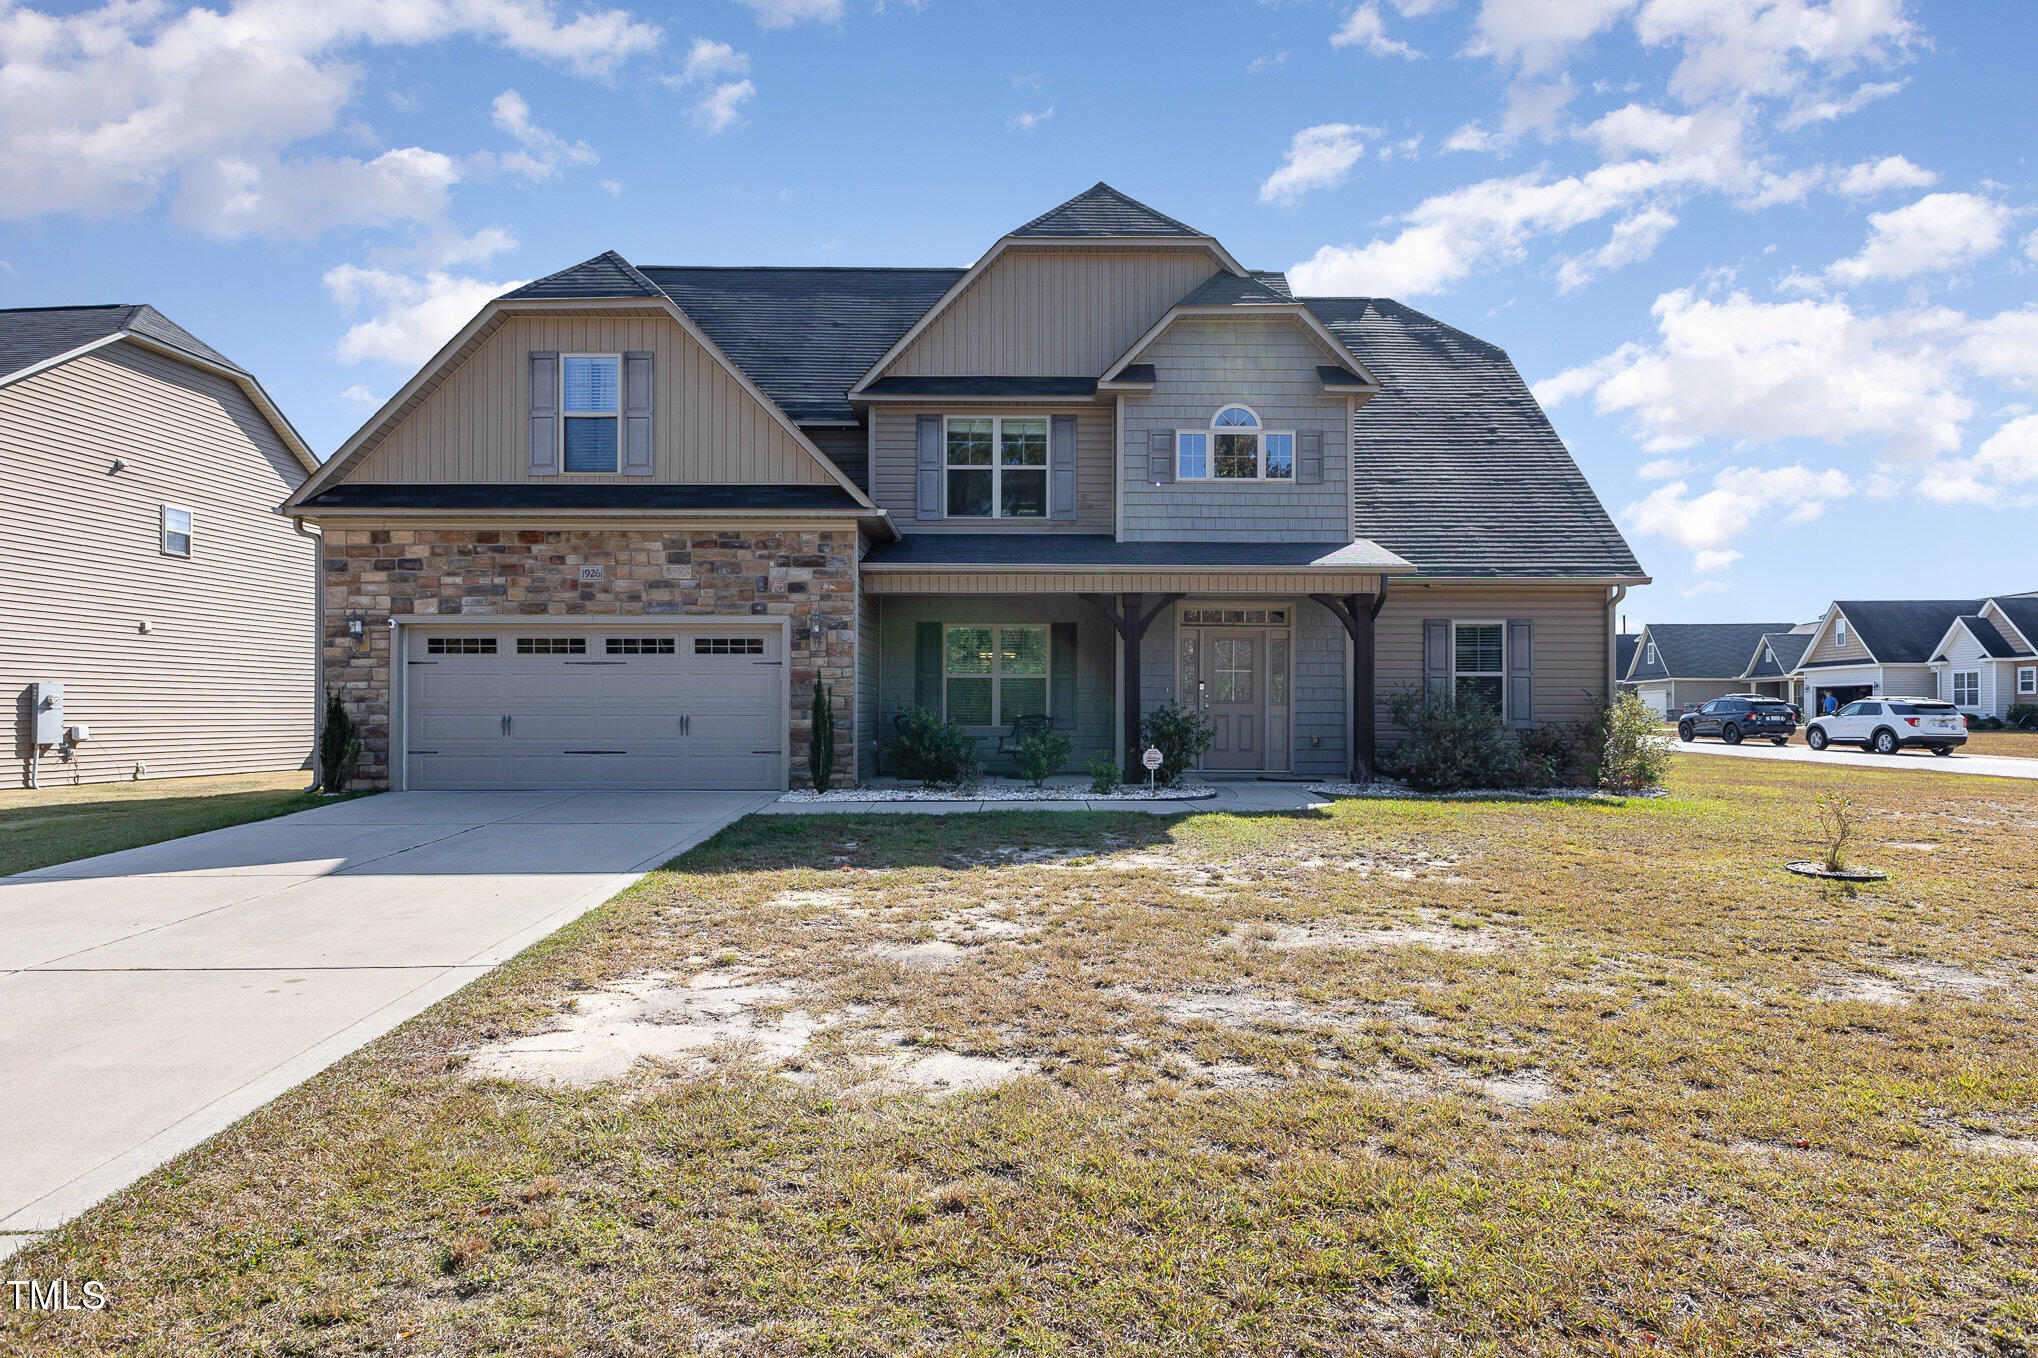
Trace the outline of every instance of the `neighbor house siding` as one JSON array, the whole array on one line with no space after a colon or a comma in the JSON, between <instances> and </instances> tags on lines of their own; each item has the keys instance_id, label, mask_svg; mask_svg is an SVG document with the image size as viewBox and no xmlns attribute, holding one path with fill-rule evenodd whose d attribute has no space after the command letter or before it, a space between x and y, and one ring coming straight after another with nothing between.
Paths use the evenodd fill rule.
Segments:
<instances>
[{"instance_id":1,"label":"neighbor house siding","mask_svg":"<svg viewBox=\"0 0 2038 1358\"><path fill-rule=\"evenodd\" d=\"M884 371L884 375L1098 377L1170 307L1219 270L1208 249L1139 247L1075 251L1062 244L1046 250L1012 247L980 274Z\"/></svg>"},{"instance_id":2,"label":"neighbor house siding","mask_svg":"<svg viewBox=\"0 0 2038 1358\"><path fill-rule=\"evenodd\" d=\"M1351 535L1348 405L1344 397L1325 398L1315 368L1333 360L1315 339L1290 320L1181 319L1169 327L1141 355L1157 369L1154 391L1124 398L1124 520L1119 534L1127 540L1348 541ZM1150 431L1207 430L1218 410L1233 402L1250 406L1268 431L1318 432L1323 437L1323 470L1320 484L1180 480L1156 484L1149 467Z\"/></svg>"},{"instance_id":3,"label":"neighbor house siding","mask_svg":"<svg viewBox=\"0 0 2038 1358\"><path fill-rule=\"evenodd\" d=\"M519 316L505 321L346 476L353 483L451 484L587 483L834 484L828 470L668 314L649 311L637 314ZM529 471L530 353L542 351L565 353L654 353L653 410L654 471L648 478L612 474L561 474L532 478Z\"/></svg>"},{"instance_id":4,"label":"neighbor house siding","mask_svg":"<svg viewBox=\"0 0 2038 1358\"><path fill-rule=\"evenodd\" d=\"M1836 644L1834 638L1834 619L1829 618L1822 626L1819 634L1802 659L1801 663L1852 661L1873 665L1874 659L1850 621L1848 628L1847 643L1843 646Z\"/></svg>"},{"instance_id":5,"label":"neighbor house siding","mask_svg":"<svg viewBox=\"0 0 2038 1358\"><path fill-rule=\"evenodd\" d=\"M1394 692L1421 684L1423 621L1430 617L1472 622L1528 619L1534 624L1532 670L1534 720L1539 723L1587 721L1608 703L1609 642L1607 596L1604 588L1568 585L1486 584L1422 584L1397 580L1377 621L1378 728L1383 746L1399 738L1387 713ZM1686 684L1678 684L1677 700L1688 701ZM1721 691L1734 691L1733 680Z\"/></svg>"},{"instance_id":6,"label":"neighbor house siding","mask_svg":"<svg viewBox=\"0 0 2038 1358\"><path fill-rule=\"evenodd\" d=\"M22 787L29 758L26 685L47 679L64 683L65 723L90 725L91 737L72 761L42 760L43 785L289 769L307 764L314 722L314 544L273 510L308 474L234 382L122 341L0 388L0 688L15 705L14 736L0 786ZM160 553L161 507L167 504L192 510L194 546L189 559Z\"/></svg>"},{"instance_id":7,"label":"neighbor house siding","mask_svg":"<svg viewBox=\"0 0 2038 1358\"><path fill-rule=\"evenodd\" d=\"M1113 531L1113 412L1107 404L1048 408L934 406L920 407L874 406L870 416L874 434L874 456L869 493L877 505L892 512L896 527L908 532L1061 532L1107 535ZM1003 416L1048 418L1059 413L1076 417L1077 514L1072 520L966 518L925 520L917 518L917 419L920 414L953 415L964 417Z\"/></svg>"}]
</instances>

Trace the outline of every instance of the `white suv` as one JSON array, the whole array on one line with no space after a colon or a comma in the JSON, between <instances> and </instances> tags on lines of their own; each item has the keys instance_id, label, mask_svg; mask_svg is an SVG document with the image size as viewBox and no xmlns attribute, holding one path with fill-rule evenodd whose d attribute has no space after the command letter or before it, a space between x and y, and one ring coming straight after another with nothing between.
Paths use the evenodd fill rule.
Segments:
<instances>
[{"instance_id":1,"label":"white suv","mask_svg":"<svg viewBox=\"0 0 2038 1358\"><path fill-rule=\"evenodd\" d=\"M1823 750L1830 744L1853 744L1883 754L1893 754L1903 748L1919 746L1930 748L1936 756L1946 756L1967 740L1966 717L1952 704L1938 699L1877 696L1848 704L1833 714L1814 718L1806 726L1806 742L1814 751Z\"/></svg>"}]
</instances>

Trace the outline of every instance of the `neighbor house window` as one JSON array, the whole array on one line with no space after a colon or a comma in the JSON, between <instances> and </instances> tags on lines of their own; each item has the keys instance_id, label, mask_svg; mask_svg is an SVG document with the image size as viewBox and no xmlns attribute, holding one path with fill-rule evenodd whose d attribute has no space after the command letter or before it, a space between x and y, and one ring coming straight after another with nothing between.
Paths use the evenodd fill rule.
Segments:
<instances>
[{"instance_id":1,"label":"neighbor house window","mask_svg":"<svg viewBox=\"0 0 2038 1358\"><path fill-rule=\"evenodd\" d=\"M1979 705L1979 680L1980 676L1978 671L1957 671L1952 674L1953 703L1957 706L1970 707Z\"/></svg>"},{"instance_id":2,"label":"neighbor house window","mask_svg":"<svg viewBox=\"0 0 2038 1358\"><path fill-rule=\"evenodd\" d=\"M192 513L189 509L167 506L161 509L160 540L160 551L165 555L188 557L192 554Z\"/></svg>"},{"instance_id":3,"label":"neighbor house window","mask_svg":"<svg viewBox=\"0 0 2038 1358\"><path fill-rule=\"evenodd\" d=\"M1018 717L1048 712L1049 627L1042 625L955 625L944 631L944 717L951 723L974 727L1008 725Z\"/></svg>"},{"instance_id":4,"label":"neighbor house window","mask_svg":"<svg viewBox=\"0 0 2038 1358\"><path fill-rule=\"evenodd\" d=\"M1836 618L1834 633L1836 645L1844 647L1848 644L1848 629L1846 619L1842 616Z\"/></svg>"},{"instance_id":5,"label":"neighbor house window","mask_svg":"<svg viewBox=\"0 0 2038 1358\"><path fill-rule=\"evenodd\" d=\"M1176 480L1244 480L1293 481L1295 477L1295 434L1264 430L1259 416L1246 406L1235 404L1219 409L1207 431L1189 430L1177 432Z\"/></svg>"},{"instance_id":6,"label":"neighbor house window","mask_svg":"<svg viewBox=\"0 0 2038 1358\"><path fill-rule=\"evenodd\" d=\"M946 422L945 464L948 516L955 517L1043 518L1047 515L1048 421L1046 417L949 417Z\"/></svg>"},{"instance_id":7,"label":"neighbor house window","mask_svg":"<svg viewBox=\"0 0 2038 1358\"><path fill-rule=\"evenodd\" d=\"M1646 663L1650 666L1655 666L1659 663L1656 644L1652 642L1647 646Z\"/></svg>"},{"instance_id":8,"label":"neighbor house window","mask_svg":"<svg viewBox=\"0 0 2038 1358\"><path fill-rule=\"evenodd\" d=\"M1504 623L1459 623L1453 629L1453 694L1461 701L1470 698L1485 702L1497 712L1504 710Z\"/></svg>"},{"instance_id":9,"label":"neighbor house window","mask_svg":"<svg viewBox=\"0 0 2038 1358\"><path fill-rule=\"evenodd\" d=\"M2038 694L2038 667L2022 667L2017 670L2017 683L2016 690L2019 695L2027 695Z\"/></svg>"},{"instance_id":10,"label":"neighbor house window","mask_svg":"<svg viewBox=\"0 0 2038 1358\"><path fill-rule=\"evenodd\" d=\"M620 355L565 355L561 363L563 470L569 473L613 473L618 471L620 415Z\"/></svg>"}]
</instances>

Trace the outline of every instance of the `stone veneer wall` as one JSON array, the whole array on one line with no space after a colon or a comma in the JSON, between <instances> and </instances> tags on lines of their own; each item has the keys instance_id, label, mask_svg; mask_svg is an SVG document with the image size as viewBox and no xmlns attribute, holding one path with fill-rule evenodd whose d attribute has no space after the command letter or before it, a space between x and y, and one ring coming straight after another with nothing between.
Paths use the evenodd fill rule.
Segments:
<instances>
[{"instance_id":1,"label":"stone veneer wall","mask_svg":"<svg viewBox=\"0 0 2038 1358\"><path fill-rule=\"evenodd\" d=\"M810 784L807 766L814 682L826 680L837 723L837 782L854 782L855 529L629 530L528 530L326 527L324 532L325 682L338 692L362 730L364 751L357 778L366 785L386 785L389 778L391 616L527 616L790 616L791 728L790 774L794 785ZM606 581L583 587L578 576L582 565L604 565ZM357 642L347 636L348 621L356 617L366 622L366 637Z\"/></svg>"}]
</instances>

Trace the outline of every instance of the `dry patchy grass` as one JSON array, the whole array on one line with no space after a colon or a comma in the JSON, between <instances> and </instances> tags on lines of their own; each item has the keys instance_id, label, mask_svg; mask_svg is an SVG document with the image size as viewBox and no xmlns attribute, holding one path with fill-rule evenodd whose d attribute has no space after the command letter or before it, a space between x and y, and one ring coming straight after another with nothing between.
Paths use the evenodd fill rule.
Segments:
<instances>
[{"instance_id":1,"label":"dry patchy grass","mask_svg":"<svg viewBox=\"0 0 2038 1358\"><path fill-rule=\"evenodd\" d=\"M63 785L63 765L46 764L44 788L0 791L0 876L309 809L327 801L305 791L310 775L302 770L189 778Z\"/></svg>"},{"instance_id":2,"label":"dry patchy grass","mask_svg":"<svg viewBox=\"0 0 2038 1358\"><path fill-rule=\"evenodd\" d=\"M1732 761L1680 761L1672 799L1626 804L1357 802L1317 816L1154 818L1021 812L971 817L755 818L15 1261L13 1276L104 1277L116 1300L108 1314L0 1318L0 1340L40 1355L118 1352L647 1354L2028 1353L2038 1335L2037 854L2038 790L2010 782ZM1784 875L1781 861L1810 855L1810 797L1828 786L1851 792L1863 820L1859 858L1892 870L1890 882L1857 892ZM602 1068L539 1059L602 1032L656 1056ZM910 1076L924 1058L983 1077Z\"/></svg>"}]
</instances>

